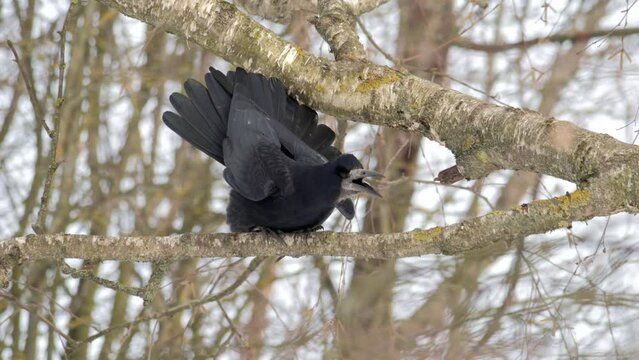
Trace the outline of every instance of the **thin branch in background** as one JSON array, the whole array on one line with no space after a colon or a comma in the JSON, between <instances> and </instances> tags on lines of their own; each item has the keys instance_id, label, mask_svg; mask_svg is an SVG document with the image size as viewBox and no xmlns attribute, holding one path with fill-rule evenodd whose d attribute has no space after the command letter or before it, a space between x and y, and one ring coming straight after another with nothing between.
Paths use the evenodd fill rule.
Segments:
<instances>
[{"instance_id":1,"label":"thin branch in background","mask_svg":"<svg viewBox=\"0 0 639 360\"><path fill-rule=\"evenodd\" d=\"M619 350L616 338L614 334L609 306L607 302L608 302L608 296L607 292L604 291L602 295L603 295L605 304L604 307L606 311L608 328L612 343L614 347L615 353L617 359L621 359L622 357L619 351Z\"/></svg>"},{"instance_id":2,"label":"thin branch in background","mask_svg":"<svg viewBox=\"0 0 639 360\"><path fill-rule=\"evenodd\" d=\"M53 331L63 338L69 343L74 344L75 340L69 337L65 332L58 328L54 322L46 317L40 314L40 311L33 306L22 303L12 295L5 291L0 291L0 297L4 298L6 301L10 302L16 306L36 316L41 321L48 325Z\"/></svg>"},{"instance_id":3,"label":"thin branch in background","mask_svg":"<svg viewBox=\"0 0 639 360\"><path fill-rule=\"evenodd\" d=\"M526 49L533 46L551 43L558 43L566 41L574 41L592 38L600 38L587 46L581 51L585 51L588 47L606 38L613 36L618 36L622 38L629 35L639 34L639 27L632 27L633 28L607 30L609 29L584 32L562 33L509 43L477 43L466 38L458 38L452 42L452 45L458 47L470 50L480 51L488 53L494 53L501 52L513 49Z\"/></svg>"},{"instance_id":4,"label":"thin branch in background","mask_svg":"<svg viewBox=\"0 0 639 360\"><path fill-rule=\"evenodd\" d=\"M225 310L220 301L216 299L216 302L218 305L228 323L231 330L234 335L237 336L240 341L244 347L247 347L251 344L248 344L247 340L244 338L235 325L233 321Z\"/></svg>"},{"instance_id":5,"label":"thin branch in background","mask_svg":"<svg viewBox=\"0 0 639 360\"><path fill-rule=\"evenodd\" d=\"M606 33L602 35L603 37L594 41L590 44L584 48L584 51L590 47L598 43L602 43L611 36L616 35L620 35L622 38L626 35L634 34L639 32L639 28L627 28L627 20L629 12L637 3L639 0L635 0L632 4L628 4L628 1L626 0L626 9L620 11L624 14L620 20L611 30ZM624 29L620 30L618 28L624 23Z\"/></svg>"},{"instance_id":6,"label":"thin branch in background","mask_svg":"<svg viewBox=\"0 0 639 360\"><path fill-rule=\"evenodd\" d=\"M463 190L471 192L483 200L490 207L491 211L494 210L494 207L490 200L479 192L471 188L453 184L446 184L436 181L431 181L415 179L413 181L417 183L430 185L443 186Z\"/></svg>"},{"instance_id":7,"label":"thin branch in background","mask_svg":"<svg viewBox=\"0 0 639 360\"><path fill-rule=\"evenodd\" d=\"M250 263L243 273L239 275L233 283L218 293L208 295L200 299L191 301L187 303L173 307L163 312L151 314L151 315L140 317L130 322L115 325L108 328L88 337L79 343L89 343L117 329L130 326L151 320L172 316L182 311L192 308L200 306L204 304L216 301L229 295L236 290L239 286L243 284L250 274L254 272L263 261L265 257L255 257Z\"/></svg>"},{"instance_id":8,"label":"thin branch in background","mask_svg":"<svg viewBox=\"0 0 639 360\"><path fill-rule=\"evenodd\" d=\"M36 223L32 227L35 233L41 234L46 232L46 218L48 214L53 177L59 165L57 161L57 148L59 135L61 111L64 100L63 94L64 88L65 61L66 37L69 21L76 6L77 2L71 0L61 31L59 31L60 38L58 68L58 82L57 97L54 106L53 125L53 129L50 135L52 140L49 151L49 163L48 170L46 175L40 209L39 209Z\"/></svg>"},{"instance_id":9,"label":"thin branch in background","mask_svg":"<svg viewBox=\"0 0 639 360\"><path fill-rule=\"evenodd\" d=\"M620 49L616 51L607 58L609 60L613 59L614 57L619 56L619 67L622 72L624 68L624 59L628 59L628 62L632 62L632 60L629 54L625 49L624 42L624 37L621 37L621 45Z\"/></svg>"},{"instance_id":10,"label":"thin branch in background","mask_svg":"<svg viewBox=\"0 0 639 360\"><path fill-rule=\"evenodd\" d=\"M500 329L502 320L508 308L512 303L513 298L515 298L515 290L521 278L521 266L523 255L524 243L523 238L517 241L517 249L513 263L509 272L509 279L508 286L505 297L501 305L497 310L493 318L486 327L486 331L480 340L475 344L470 352L474 354L478 353L484 345L486 345L495 333Z\"/></svg>"},{"instance_id":11,"label":"thin branch in background","mask_svg":"<svg viewBox=\"0 0 639 360\"><path fill-rule=\"evenodd\" d=\"M122 285L118 282L105 279L95 275L91 270L76 269L67 264L62 258L58 263L62 273L70 276L76 278L86 279L107 288L141 298L146 306L152 301L160 287L161 281L168 268L168 262L153 262L154 268L152 274L146 286L140 288L127 286Z\"/></svg>"},{"instance_id":12,"label":"thin branch in background","mask_svg":"<svg viewBox=\"0 0 639 360\"><path fill-rule=\"evenodd\" d=\"M638 106L634 116L633 120L632 120L624 125L614 130L618 131L623 129L633 124L636 126L637 124L637 119L639 115L639 106Z\"/></svg>"},{"instance_id":13,"label":"thin branch in background","mask_svg":"<svg viewBox=\"0 0 639 360\"><path fill-rule=\"evenodd\" d=\"M29 73L22 62L16 50L12 41L7 40L7 44L13 54L21 75L25 84L30 101L34 110L34 114L36 118L36 121L40 122L50 138L53 138L53 134L46 121L44 118L44 112L35 92L35 89L33 85L33 82Z\"/></svg>"},{"instance_id":14,"label":"thin branch in background","mask_svg":"<svg viewBox=\"0 0 639 360\"><path fill-rule=\"evenodd\" d=\"M464 34L469 31L482 21L489 15L496 11L498 7L502 5L502 3L498 3L493 7L489 10L482 13L482 15L469 24L466 28L463 29L457 34L453 37L439 45L434 51L436 52L444 48L446 48L453 44L455 44L456 40L460 38Z\"/></svg>"},{"instance_id":15,"label":"thin branch in background","mask_svg":"<svg viewBox=\"0 0 639 360\"><path fill-rule=\"evenodd\" d=\"M620 64L619 65L621 71L623 71L624 62L624 58L628 60L628 62L632 62L632 60L629 53L626 51L624 42L625 38L624 36L621 36L621 47L619 51L618 50ZM632 5L628 5L628 0L626 0L626 9L621 12L624 13L622 20L624 24L624 29L626 29L628 25L628 14L631 8L636 4L638 0L635 0ZM611 57L615 55L614 53Z\"/></svg>"},{"instance_id":16,"label":"thin branch in background","mask_svg":"<svg viewBox=\"0 0 639 360\"><path fill-rule=\"evenodd\" d=\"M512 106L502 101L495 95L488 93L461 80L454 78L447 74L441 73L437 75L443 76L447 78L452 81L456 82L463 86L482 94L503 106Z\"/></svg>"},{"instance_id":17,"label":"thin branch in background","mask_svg":"<svg viewBox=\"0 0 639 360\"><path fill-rule=\"evenodd\" d=\"M548 1L544 1L544 4L541 6L543 10L540 19L543 23L547 23L548 22L549 10L553 12L554 13L556 13L556 10L552 7Z\"/></svg>"},{"instance_id":18,"label":"thin branch in background","mask_svg":"<svg viewBox=\"0 0 639 360\"><path fill-rule=\"evenodd\" d=\"M367 39L385 58L392 63L398 66L400 66L400 62L395 58L387 52L379 45L377 43L372 35L367 29L362 22L359 17L355 17L356 21L358 25L365 35Z\"/></svg>"}]
</instances>

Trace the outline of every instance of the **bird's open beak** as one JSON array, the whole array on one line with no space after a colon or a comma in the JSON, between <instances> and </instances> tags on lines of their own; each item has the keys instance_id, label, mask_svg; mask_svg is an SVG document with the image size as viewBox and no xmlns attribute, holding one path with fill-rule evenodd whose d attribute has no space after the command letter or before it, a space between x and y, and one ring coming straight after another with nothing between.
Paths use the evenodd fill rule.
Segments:
<instances>
[{"instance_id":1,"label":"bird's open beak","mask_svg":"<svg viewBox=\"0 0 639 360\"><path fill-rule=\"evenodd\" d=\"M381 198L382 196L370 185L363 181L366 178L384 178L383 174L371 170L359 169L354 169L350 171L348 178L344 185L345 190L355 193L364 193L375 196Z\"/></svg>"}]
</instances>

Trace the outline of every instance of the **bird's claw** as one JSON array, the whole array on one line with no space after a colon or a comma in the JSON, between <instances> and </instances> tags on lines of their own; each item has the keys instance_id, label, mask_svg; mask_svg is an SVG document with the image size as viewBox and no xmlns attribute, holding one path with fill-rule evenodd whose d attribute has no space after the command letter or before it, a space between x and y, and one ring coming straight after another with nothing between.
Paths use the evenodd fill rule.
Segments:
<instances>
[{"instance_id":1,"label":"bird's claw","mask_svg":"<svg viewBox=\"0 0 639 360\"><path fill-rule=\"evenodd\" d=\"M287 241L286 238L285 233L280 230L273 229L265 227L257 226L251 229L252 232L263 232L269 235L274 237L287 246L291 246L292 245L292 241L291 240Z\"/></svg>"}]
</instances>

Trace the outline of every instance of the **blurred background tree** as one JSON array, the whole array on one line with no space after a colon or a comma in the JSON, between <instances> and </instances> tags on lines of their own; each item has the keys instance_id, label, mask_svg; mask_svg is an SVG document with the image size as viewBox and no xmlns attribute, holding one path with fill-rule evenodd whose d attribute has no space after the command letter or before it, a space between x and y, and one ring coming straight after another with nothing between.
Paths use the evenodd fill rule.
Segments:
<instances>
[{"instance_id":1,"label":"blurred background tree","mask_svg":"<svg viewBox=\"0 0 639 360\"><path fill-rule=\"evenodd\" d=\"M621 214L547 234L519 239L511 249L501 244L455 257L430 255L418 258L367 260L326 257L285 258L281 261L228 258L184 260L168 264L68 261L87 276L69 276L65 264L43 261L14 268L11 287L0 293L0 358L88 358L95 359L160 358L445 358L639 357L639 289L632 276L637 270L636 239L639 226L635 217ZM129 18L92 0L69 7L68 1L13 0L0 2L0 38L14 45L0 48L0 238L29 234L33 224L44 224L47 232L123 235L223 232L228 189L221 175L223 168L175 136L161 123L161 113L168 108L168 96L187 78L201 79L210 65L229 70L231 65L189 42ZM563 119L579 119L579 125L634 144L639 130L639 68L630 60L637 58L639 45L636 1L610 0L504 2L395 0L370 2L375 9L359 17L358 31L368 58L494 103L532 109ZM328 230L385 233L442 225L572 190L570 183L536 173L499 171L481 180L446 186L431 181L436 173L455 161L446 149L417 135L322 115L321 120L336 130L339 146L387 174L383 201L358 200L358 220L346 224L337 215L324 224ZM279 2L236 1L282 37L319 56L330 56L326 42L307 21L309 4L299 1L273 12ZM152 282L157 289L144 298L96 284L91 274L136 288ZM50 168L51 130L59 118L55 174ZM44 183L51 178L48 215L39 218ZM65 44L64 94L58 94L61 43ZM208 296L231 288L225 297Z\"/></svg>"}]
</instances>

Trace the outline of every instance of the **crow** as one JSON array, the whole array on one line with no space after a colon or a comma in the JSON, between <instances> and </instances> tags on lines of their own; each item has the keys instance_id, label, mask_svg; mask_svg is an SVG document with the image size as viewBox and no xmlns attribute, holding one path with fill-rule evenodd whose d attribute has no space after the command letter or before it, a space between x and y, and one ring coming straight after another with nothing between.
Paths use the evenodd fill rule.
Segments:
<instances>
[{"instance_id":1,"label":"crow","mask_svg":"<svg viewBox=\"0 0 639 360\"><path fill-rule=\"evenodd\" d=\"M247 73L242 67L225 74L211 67L205 77L205 85L191 78L184 83L185 95L174 93L168 98L178 114L168 111L163 114L164 123L185 140L226 167L223 173L224 178L231 188L230 199L227 209L227 222L233 232L263 231L276 232L301 232L318 230L336 207L349 221L355 216L355 210L351 198L360 193L381 197L375 189L363 180L369 177L384 177L377 172L366 170L353 154L342 154L332 145L336 134L326 125L318 124L318 113L289 96L280 80L253 73Z\"/></svg>"}]
</instances>

